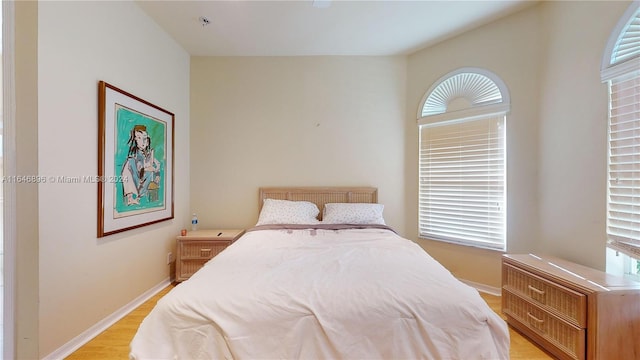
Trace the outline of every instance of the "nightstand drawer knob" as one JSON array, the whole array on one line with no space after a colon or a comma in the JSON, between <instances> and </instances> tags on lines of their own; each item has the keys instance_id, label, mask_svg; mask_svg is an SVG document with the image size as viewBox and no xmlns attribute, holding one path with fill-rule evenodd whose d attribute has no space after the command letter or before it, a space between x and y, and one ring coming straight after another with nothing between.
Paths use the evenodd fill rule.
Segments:
<instances>
[{"instance_id":1,"label":"nightstand drawer knob","mask_svg":"<svg viewBox=\"0 0 640 360\"><path fill-rule=\"evenodd\" d=\"M210 248L201 248L200 251L203 252L210 252L213 250Z\"/></svg>"},{"instance_id":2,"label":"nightstand drawer knob","mask_svg":"<svg viewBox=\"0 0 640 360\"><path fill-rule=\"evenodd\" d=\"M528 285L528 289L540 295L544 295L546 293L542 290L540 290L536 288L531 285Z\"/></svg>"}]
</instances>

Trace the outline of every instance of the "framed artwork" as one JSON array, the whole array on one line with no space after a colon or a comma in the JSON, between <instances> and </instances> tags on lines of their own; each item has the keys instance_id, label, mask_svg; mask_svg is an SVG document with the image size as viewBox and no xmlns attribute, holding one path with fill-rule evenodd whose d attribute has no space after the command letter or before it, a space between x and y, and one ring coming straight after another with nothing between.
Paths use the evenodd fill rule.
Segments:
<instances>
[{"instance_id":1,"label":"framed artwork","mask_svg":"<svg viewBox=\"0 0 640 360\"><path fill-rule=\"evenodd\" d=\"M101 80L98 85L99 100L98 173L96 181L98 185L98 237L102 237L174 218L174 190L173 186L174 174L174 114L105 82Z\"/></svg>"}]
</instances>

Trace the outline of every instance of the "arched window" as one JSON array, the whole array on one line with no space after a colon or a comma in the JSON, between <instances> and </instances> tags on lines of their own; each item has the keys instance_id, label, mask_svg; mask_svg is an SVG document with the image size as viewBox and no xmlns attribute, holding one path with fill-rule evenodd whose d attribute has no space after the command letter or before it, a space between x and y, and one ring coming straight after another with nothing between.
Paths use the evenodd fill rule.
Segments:
<instances>
[{"instance_id":1,"label":"arched window","mask_svg":"<svg viewBox=\"0 0 640 360\"><path fill-rule=\"evenodd\" d=\"M609 93L608 152L607 222L607 233L608 247L625 253L635 258L640 258L640 1L634 1L621 19L611 35L603 56L601 71L602 80L608 84Z\"/></svg>"},{"instance_id":2,"label":"arched window","mask_svg":"<svg viewBox=\"0 0 640 360\"><path fill-rule=\"evenodd\" d=\"M448 74L438 80L424 96L417 115L420 130L419 169L419 237L505 251L506 249L506 115L509 110L509 96L505 85L495 74L479 68L462 68Z\"/></svg>"}]
</instances>

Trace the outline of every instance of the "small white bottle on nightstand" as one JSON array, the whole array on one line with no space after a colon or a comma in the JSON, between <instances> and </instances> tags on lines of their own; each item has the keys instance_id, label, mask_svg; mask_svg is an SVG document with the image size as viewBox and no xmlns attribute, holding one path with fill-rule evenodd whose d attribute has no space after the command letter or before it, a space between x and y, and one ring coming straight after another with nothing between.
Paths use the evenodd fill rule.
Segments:
<instances>
[{"instance_id":1,"label":"small white bottle on nightstand","mask_svg":"<svg viewBox=\"0 0 640 360\"><path fill-rule=\"evenodd\" d=\"M191 222L191 229L192 231L196 231L197 230L198 220L196 213L193 213L192 219Z\"/></svg>"}]
</instances>

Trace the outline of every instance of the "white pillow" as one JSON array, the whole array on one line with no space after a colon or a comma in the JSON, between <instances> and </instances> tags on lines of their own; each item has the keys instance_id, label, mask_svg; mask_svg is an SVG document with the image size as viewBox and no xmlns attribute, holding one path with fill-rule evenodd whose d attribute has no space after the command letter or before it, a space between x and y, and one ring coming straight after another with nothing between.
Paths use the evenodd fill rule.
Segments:
<instances>
[{"instance_id":1,"label":"white pillow","mask_svg":"<svg viewBox=\"0 0 640 360\"><path fill-rule=\"evenodd\" d=\"M319 223L317 217L319 213L319 209L314 203L305 201L295 201L271 199L265 199L256 226L271 224L315 224Z\"/></svg>"},{"instance_id":2,"label":"white pillow","mask_svg":"<svg viewBox=\"0 0 640 360\"><path fill-rule=\"evenodd\" d=\"M323 219L323 223L336 224L375 224L386 225L382 214L384 206L385 205L372 203L328 203L324 205Z\"/></svg>"}]
</instances>

